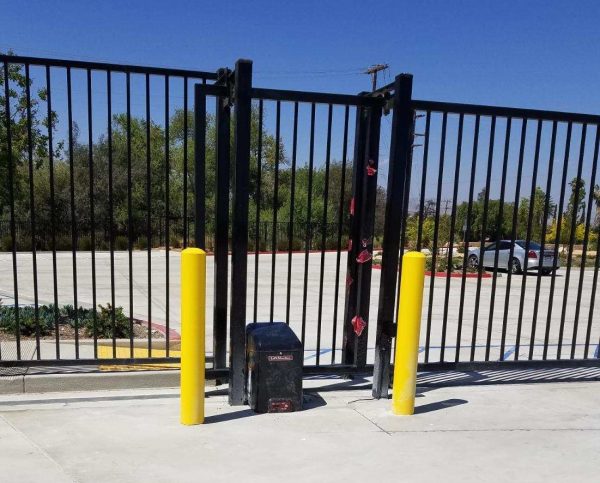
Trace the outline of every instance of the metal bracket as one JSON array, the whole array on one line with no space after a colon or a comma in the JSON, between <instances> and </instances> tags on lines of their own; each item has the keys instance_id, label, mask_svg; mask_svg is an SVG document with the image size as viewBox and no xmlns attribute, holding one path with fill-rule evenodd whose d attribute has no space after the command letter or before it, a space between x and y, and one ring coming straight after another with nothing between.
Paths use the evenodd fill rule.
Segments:
<instances>
[{"instance_id":1,"label":"metal bracket","mask_svg":"<svg viewBox=\"0 0 600 483\"><path fill-rule=\"evenodd\" d=\"M222 85L226 87L228 92L227 101L228 106L232 107L235 101L234 88L234 73L228 68L221 68L217 70L217 79L215 82L216 85Z\"/></svg>"}]
</instances>

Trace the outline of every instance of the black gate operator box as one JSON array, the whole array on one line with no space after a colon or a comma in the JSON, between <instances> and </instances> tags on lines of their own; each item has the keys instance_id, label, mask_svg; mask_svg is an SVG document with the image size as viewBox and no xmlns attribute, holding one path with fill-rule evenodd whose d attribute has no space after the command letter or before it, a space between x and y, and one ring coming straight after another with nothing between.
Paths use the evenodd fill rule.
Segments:
<instances>
[{"instance_id":1,"label":"black gate operator box","mask_svg":"<svg viewBox=\"0 0 600 483\"><path fill-rule=\"evenodd\" d=\"M269 412L289 412L302 410L302 400L303 348L302 344L290 327L281 321L273 323L253 323L248 325L246 329L246 396L250 407L255 411L260 413Z\"/></svg>"}]
</instances>

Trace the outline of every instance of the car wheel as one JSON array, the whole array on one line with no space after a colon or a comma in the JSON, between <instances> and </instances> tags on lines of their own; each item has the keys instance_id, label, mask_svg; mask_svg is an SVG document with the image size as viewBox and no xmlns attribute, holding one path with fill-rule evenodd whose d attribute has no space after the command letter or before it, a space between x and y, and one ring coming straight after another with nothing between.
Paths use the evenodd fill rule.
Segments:
<instances>
[{"instance_id":1,"label":"car wheel","mask_svg":"<svg viewBox=\"0 0 600 483\"><path fill-rule=\"evenodd\" d=\"M522 272L520 262L517 258L513 258L511 262L511 273L515 274L519 274Z\"/></svg>"},{"instance_id":2,"label":"car wheel","mask_svg":"<svg viewBox=\"0 0 600 483\"><path fill-rule=\"evenodd\" d=\"M470 268L474 269L478 268L478 259L476 255L470 255L468 259L468 264Z\"/></svg>"},{"instance_id":3,"label":"car wheel","mask_svg":"<svg viewBox=\"0 0 600 483\"><path fill-rule=\"evenodd\" d=\"M545 269L541 271L544 276L550 275L555 271L552 269Z\"/></svg>"}]
</instances>

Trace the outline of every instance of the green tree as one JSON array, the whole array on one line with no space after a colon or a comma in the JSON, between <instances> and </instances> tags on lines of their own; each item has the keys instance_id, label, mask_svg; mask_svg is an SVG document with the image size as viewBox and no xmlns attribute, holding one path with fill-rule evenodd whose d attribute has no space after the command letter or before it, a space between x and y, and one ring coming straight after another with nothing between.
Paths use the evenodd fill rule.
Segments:
<instances>
[{"instance_id":1,"label":"green tree","mask_svg":"<svg viewBox=\"0 0 600 483\"><path fill-rule=\"evenodd\" d=\"M525 197L520 200L517 220L517 238L521 239L525 239L527 235L530 212L531 208L532 221L530 229L530 240L542 243L542 233L544 224L548 222L544 217L544 213L546 201L546 193L540 187L536 187L534 194L533 204L531 207L530 199ZM552 199L548 199L549 206Z\"/></svg>"},{"instance_id":2,"label":"green tree","mask_svg":"<svg viewBox=\"0 0 600 483\"><path fill-rule=\"evenodd\" d=\"M34 168L39 169L48 156L48 134L49 126L54 129L58 120L56 113L52 112L49 122L45 107L47 96L45 88L35 90L31 88L32 80L28 79L23 66L18 64L8 64L8 93L5 87L6 83L5 70L0 68L0 219L8 219L10 202L10 180L9 163L12 162L13 170L13 190L16 214L22 219L29 219L30 209L28 202L28 182L27 169L30 149ZM58 156L62 148L62 142L54 143L54 154ZM10 155L8 148L8 136L10 128L11 151ZM10 109L10 122L7 124L7 104ZM29 104L27 93L29 89ZM7 53L12 56L12 51Z\"/></svg>"}]
</instances>

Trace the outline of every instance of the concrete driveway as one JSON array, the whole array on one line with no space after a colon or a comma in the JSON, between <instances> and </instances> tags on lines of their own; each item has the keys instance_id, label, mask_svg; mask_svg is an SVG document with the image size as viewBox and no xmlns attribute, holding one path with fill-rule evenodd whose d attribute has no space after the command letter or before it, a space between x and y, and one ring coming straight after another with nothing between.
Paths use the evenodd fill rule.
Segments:
<instances>
[{"instance_id":1,"label":"concrete driveway","mask_svg":"<svg viewBox=\"0 0 600 483\"><path fill-rule=\"evenodd\" d=\"M230 407L220 387L209 391L206 403L206 425L180 426L178 390L159 389L0 396L0 463L3 481L24 483L44 481L48 483L81 482L220 482L243 481L262 482L397 481L492 482L597 482L600 456L600 383L577 383L419 388L415 416L392 416L389 400L371 400L369 388L350 387L348 381L305 381L305 410L299 413L254 415L247 407ZM331 391L341 384L345 391Z\"/></svg>"}]
</instances>

